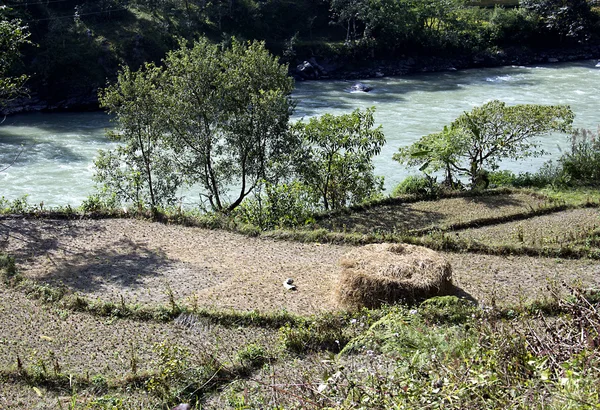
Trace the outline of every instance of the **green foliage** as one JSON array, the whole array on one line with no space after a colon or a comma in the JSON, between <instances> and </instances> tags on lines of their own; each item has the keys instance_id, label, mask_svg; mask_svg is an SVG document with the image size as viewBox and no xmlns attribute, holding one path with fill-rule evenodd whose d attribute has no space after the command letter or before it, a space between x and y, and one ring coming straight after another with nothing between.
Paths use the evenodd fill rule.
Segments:
<instances>
[{"instance_id":1,"label":"green foliage","mask_svg":"<svg viewBox=\"0 0 600 410\"><path fill-rule=\"evenodd\" d=\"M575 129L570 138L570 151L563 153L557 161L549 161L543 164L539 170L533 173L528 172L516 175L509 171L494 172L490 173L490 182L499 185L511 185L517 187L523 187L544 188L552 186L566 188L595 187L600 186L600 140L598 132L582 129Z\"/></svg>"},{"instance_id":2,"label":"green foliage","mask_svg":"<svg viewBox=\"0 0 600 410\"><path fill-rule=\"evenodd\" d=\"M508 170L497 170L489 172L488 176L489 182L491 187L506 186L514 186L517 176L512 171Z\"/></svg>"},{"instance_id":3,"label":"green foliage","mask_svg":"<svg viewBox=\"0 0 600 410\"><path fill-rule=\"evenodd\" d=\"M546 34L558 37L560 40L571 39L581 42L589 41L591 28L597 20L591 9L591 2L587 0L521 0L521 6L533 14L537 20L539 29Z\"/></svg>"},{"instance_id":4,"label":"green foliage","mask_svg":"<svg viewBox=\"0 0 600 410\"><path fill-rule=\"evenodd\" d=\"M147 64L138 71L133 73L127 66L119 75L117 83L101 91L99 96L101 105L114 115L118 130L108 132L109 139L122 143L113 151L100 151L98 157L95 161L96 172L94 179L101 184L100 195L104 200L109 199L118 203L132 203L141 210L148 204L154 213L162 206L172 205L176 199L174 194L183 181L173 168L174 154L163 137L166 132L164 118L162 89L163 71L152 64Z\"/></svg>"},{"instance_id":5,"label":"green foliage","mask_svg":"<svg viewBox=\"0 0 600 410\"><path fill-rule=\"evenodd\" d=\"M166 84L165 91L168 96L163 107L168 114L165 120L171 135L169 142L176 152L181 171L189 182L198 183L202 186L204 195L214 210L230 211L236 208L256 187L262 180L276 181L286 168L284 164L287 154L295 149L297 142L286 130L292 106L290 96L293 85L292 79L287 76L287 68L279 63L265 48L264 43L254 42L246 44L233 39L230 48L223 50L202 38L189 48L183 44L179 50L169 53L165 61ZM230 204L225 202L225 194L234 185L238 192Z\"/></svg>"},{"instance_id":6,"label":"green foliage","mask_svg":"<svg viewBox=\"0 0 600 410\"><path fill-rule=\"evenodd\" d=\"M600 132L594 132L583 129L577 129L571 137L571 147L570 151L562 155L558 162L560 170L557 183L564 186L575 187L581 186L600 187Z\"/></svg>"},{"instance_id":7,"label":"green foliage","mask_svg":"<svg viewBox=\"0 0 600 410\"><path fill-rule=\"evenodd\" d=\"M513 8L507 9L499 7L495 7L493 12L490 17L488 29L491 43L501 46L509 46L516 43L527 43L536 31L535 19L523 8Z\"/></svg>"},{"instance_id":8,"label":"green foliage","mask_svg":"<svg viewBox=\"0 0 600 410\"><path fill-rule=\"evenodd\" d=\"M289 183L272 184L266 181L258 186L257 191L254 196L246 199L236 211L234 216L238 217L244 222L257 226L262 230L267 230L300 226L310 223L317 206L314 194L298 181L296 180Z\"/></svg>"},{"instance_id":9,"label":"green foliage","mask_svg":"<svg viewBox=\"0 0 600 410\"><path fill-rule=\"evenodd\" d=\"M4 253L0 253L0 271L2 272L2 276L6 279L13 277L17 273L16 269L15 260L12 256Z\"/></svg>"},{"instance_id":10,"label":"green foliage","mask_svg":"<svg viewBox=\"0 0 600 410\"><path fill-rule=\"evenodd\" d=\"M269 359L269 355L264 346L254 343L252 343L245 346L237 352L237 360L241 363L243 367L250 369L254 369L262 367Z\"/></svg>"},{"instance_id":11,"label":"green foliage","mask_svg":"<svg viewBox=\"0 0 600 410\"><path fill-rule=\"evenodd\" d=\"M420 170L433 172L443 169L446 174L446 183L452 184L455 174L469 176L472 188L478 187L487 169L495 170L502 159L520 159L543 154L538 150L533 138L551 132L569 132L574 115L568 106L555 106L525 105L507 106L503 102L495 100L475 108L469 113L465 112L440 133L431 134L423 137L411 146L402 148L394 156L394 160L410 166L420 166Z\"/></svg>"},{"instance_id":12,"label":"green foliage","mask_svg":"<svg viewBox=\"0 0 600 410\"><path fill-rule=\"evenodd\" d=\"M279 329L279 342L282 347L294 353L304 353L317 350L328 350L334 352L339 352L350 339L350 335L344 331L347 325L343 318L330 315L327 315L304 321L303 323L287 324Z\"/></svg>"},{"instance_id":13,"label":"green foliage","mask_svg":"<svg viewBox=\"0 0 600 410\"><path fill-rule=\"evenodd\" d=\"M472 343L468 334L463 333L462 329L452 328L442 331L425 323L417 310L400 307L394 310L373 324L370 330L350 341L342 353L363 353L367 352L375 353L398 354L405 356L418 355L425 359L428 354L433 349L440 354L456 352L463 348L463 346ZM440 320L445 317L451 317L451 311L456 309L456 304L450 303L445 305L455 305L436 317L434 313L441 313L439 303L433 303L428 307L424 308L430 316Z\"/></svg>"},{"instance_id":14,"label":"green foliage","mask_svg":"<svg viewBox=\"0 0 600 410\"><path fill-rule=\"evenodd\" d=\"M471 319L477 312L476 306L473 302L453 296L441 296L428 299L421 303L419 307L419 312L425 321L440 324L455 324L464 323Z\"/></svg>"},{"instance_id":15,"label":"green foliage","mask_svg":"<svg viewBox=\"0 0 600 410\"><path fill-rule=\"evenodd\" d=\"M11 20L8 16L4 6L0 6L0 108L8 101L17 96L22 90L23 85L29 76L23 75L14 76L9 74L10 70L15 62L20 56L20 50L23 45L30 44L28 28L21 20L15 18Z\"/></svg>"},{"instance_id":16,"label":"green foliage","mask_svg":"<svg viewBox=\"0 0 600 410\"><path fill-rule=\"evenodd\" d=\"M164 342L158 343L154 346L154 350L158 357L154 362L155 374L147 380L145 389L170 407L179 403L197 403L199 397L223 376L223 365L212 356L203 351L195 351L193 357L188 349L184 348L165 340Z\"/></svg>"},{"instance_id":17,"label":"green foliage","mask_svg":"<svg viewBox=\"0 0 600 410\"><path fill-rule=\"evenodd\" d=\"M407 177L395 187L392 193L393 197L410 194L413 195L431 197L436 197L440 192L440 188L435 179L428 176L416 176L412 175Z\"/></svg>"},{"instance_id":18,"label":"green foliage","mask_svg":"<svg viewBox=\"0 0 600 410\"><path fill-rule=\"evenodd\" d=\"M140 208L148 206L155 212L161 207L174 205L176 189L183 184L199 184L212 209L218 211L232 211L264 180L275 181L287 171L286 160L298 144L293 134L286 132L292 106L290 96L293 81L288 77L286 68L267 52L263 43L255 42L246 44L233 39L231 47L223 49L203 38L195 42L191 49L182 43L180 49L169 53L161 69L149 63L134 73L126 67L119 76L118 82L102 91L100 97L102 105L116 115L119 130L108 134L112 139L123 143L116 150L102 153L96 161L96 180L103 184L100 193L103 200L122 202L132 202ZM226 194L233 187L239 191L230 204L226 202Z\"/></svg>"},{"instance_id":19,"label":"green foliage","mask_svg":"<svg viewBox=\"0 0 600 410\"><path fill-rule=\"evenodd\" d=\"M11 201L5 198L4 197L0 198L0 208L3 213L18 214L24 214L32 211L32 206L28 202L28 195L23 195L23 196L15 199Z\"/></svg>"},{"instance_id":20,"label":"green foliage","mask_svg":"<svg viewBox=\"0 0 600 410\"><path fill-rule=\"evenodd\" d=\"M374 176L372 158L380 152L386 140L380 127L374 128L374 107L363 112L358 109L352 113L338 116L326 114L319 118L311 118L307 123L299 122L293 125L293 132L304 143L295 160L297 173L301 182L317 193L325 210L336 209L368 200L380 194L383 189L383 178Z\"/></svg>"}]
</instances>

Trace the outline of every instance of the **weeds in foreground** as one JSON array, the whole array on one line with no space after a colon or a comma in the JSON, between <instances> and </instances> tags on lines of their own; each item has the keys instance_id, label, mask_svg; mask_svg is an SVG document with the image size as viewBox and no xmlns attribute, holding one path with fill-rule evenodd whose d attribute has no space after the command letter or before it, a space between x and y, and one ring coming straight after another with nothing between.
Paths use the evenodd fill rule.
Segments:
<instances>
[{"instance_id":1,"label":"weeds in foreground","mask_svg":"<svg viewBox=\"0 0 600 410\"><path fill-rule=\"evenodd\" d=\"M233 407L243 404L243 408L359 408L382 409L445 408L468 409L495 408L538 408L541 402L549 409L568 409L597 408L599 393L597 382L600 378L600 352L597 345L600 315L597 310L598 306L573 289L572 299L562 301L563 313L552 320L523 312L508 319L499 312L482 310L459 300L435 300L426 302L417 308L394 307L382 318L356 337L336 356L313 354L291 366L276 364L267 367L248 380L237 382L229 386L224 395L214 398L214 405L223 404Z\"/></svg>"}]
</instances>

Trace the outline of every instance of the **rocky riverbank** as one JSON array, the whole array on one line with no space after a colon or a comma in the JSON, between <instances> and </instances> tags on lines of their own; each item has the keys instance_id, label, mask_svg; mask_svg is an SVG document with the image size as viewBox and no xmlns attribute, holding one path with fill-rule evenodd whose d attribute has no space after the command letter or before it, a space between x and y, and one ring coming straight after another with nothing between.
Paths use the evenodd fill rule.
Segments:
<instances>
[{"instance_id":1,"label":"rocky riverbank","mask_svg":"<svg viewBox=\"0 0 600 410\"><path fill-rule=\"evenodd\" d=\"M326 56L315 56L299 60L290 67L290 74L298 81L331 80L354 80L392 76L400 76L426 72L454 71L463 69L493 67L508 65L519 65L548 64L581 60L600 59L600 44L572 49L548 49L535 51L518 48L508 48L502 51L481 53L470 56L440 57L436 56L409 56L387 60L341 61L335 58ZM97 89L91 89L58 101L41 98L37 92L32 91L29 97L15 100L0 111L1 115L40 111L45 112L68 111L89 111L98 109Z\"/></svg>"},{"instance_id":2,"label":"rocky riverbank","mask_svg":"<svg viewBox=\"0 0 600 410\"><path fill-rule=\"evenodd\" d=\"M534 51L516 48L511 48L493 53L489 52L468 56L445 57L427 56L409 56L391 60L381 60L367 61L360 64L345 64L325 58L321 59L313 57L299 64L290 70L296 81L313 80L355 80L388 76L400 76L426 72L438 72L474 68L481 68L514 65L524 66L536 64L548 64L581 60L600 59L600 44L572 49L549 49Z\"/></svg>"}]
</instances>

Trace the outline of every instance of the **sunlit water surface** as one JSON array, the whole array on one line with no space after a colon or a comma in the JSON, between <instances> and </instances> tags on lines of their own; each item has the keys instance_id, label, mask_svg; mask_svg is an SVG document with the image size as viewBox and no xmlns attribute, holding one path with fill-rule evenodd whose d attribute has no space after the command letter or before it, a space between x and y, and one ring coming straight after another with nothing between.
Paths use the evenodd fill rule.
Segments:
<instances>
[{"instance_id":1,"label":"sunlit water surface","mask_svg":"<svg viewBox=\"0 0 600 410\"><path fill-rule=\"evenodd\" d=\"M316 116L327 112L337 114L349 112L357 108L376 107L375 122L382 125L387 141L380 155L375 158L376 174L385 176L386 188L390 189L406 176L417 172L403 167L391 159L400 146L409 145L422 136L440 130L463 112L493 99L499 99L511 104L569 104L576 115L574 126L595 129L600 121L600 67L596 67L597 60L528 67L506 67L421 74L402 77L366 80L362 82L373 87L370 93L349 92L352 83L342 81L298 82L294 96L297 101L295 119ZM78 206L94 189L93 176L93 160L99 150L114 147L105 136L105 131L111 124L107 115L101 112L87 113L44 113L10 116L0 125L0 164L14 164L0 174L1 195L10 200L27 194L30 203L43 203L50 206L67 205ZM502 167L516 172L535 171L548 159L557 158L568 145L567 137L560 135L548 135L539 139L542 148L550 154L520 162L504 162ZM181 191L184 203L193 204L198 196L189 191Z\"/></svg>"}]
</instances>

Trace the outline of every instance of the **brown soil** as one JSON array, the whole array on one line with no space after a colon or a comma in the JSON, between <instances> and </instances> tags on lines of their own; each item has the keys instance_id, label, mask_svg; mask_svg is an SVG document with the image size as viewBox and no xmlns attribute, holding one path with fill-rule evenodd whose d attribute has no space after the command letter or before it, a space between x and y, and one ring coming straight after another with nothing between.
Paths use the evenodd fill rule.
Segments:
<instances>
[{"instance_id":1,"label":"brown soil","mask_svg":"<svg viewBox=\"0 0 600 410\"><path fill-rule=\"evenodd\" d=\"M413 203L402 203L378 206L361 211L348 214L344 213L320 221L319 225L328 229L342 231L353 231L369 233L374 232L398 232L446 226L482 218L494 218L527 212L547 204L544 200L534 196L523 193L516 193L505 195L498 195L457 198L446 198L433 201L421 201Z\"/></svg>"},{"instance_id":2,"label":"brown soil","mask_svg":"<svg viewBox=\"0 0 600 410\"><path fill-rule=\"evenodd\" d=\"M296 243L253 238L227 232L169 225L131 219L85 220L71 221L61 220L6 219L0 224L8 251L16 257L19 271L28 277L55 285L63 284L83 294L108 300L144 303L167 303L171 292L178 301L199 306L267 311L286 309L293 312L306 313L332 309L334 305L332 297L334 280L337 274L337 260L348 251L347 247ZM287 291L282 284L288 278L293 278L297 291Z\"/></svg>"},{"instance_id":3,"label":"brown soil","mask_svg":"<svg viewBox=\"0 0 600 410\"><path fill-rule=\"evenodd\" d=\"M342 255L351 250L349 246L306 244L248 237L228 232L169 225L131 219L82 220L44 220L7 218L0 221L0 245L16 257L19 270L25 276L56 285L64 285L92 298L139 303L168 303L170 292L180 302L206 307L245 310L271 311L284 309L291 312L306 314L335 309L333 294L340 268L338 263ZM452 264L454 283L467 294L484 304L489 304L493 300L502 304L537 298L546 293L547 280L579 282L586 286L600 284L600 262L585 260L574 261L524 257L504 257L464 254L446 254ZM287 291L282 284L286 278L293 278L297 291Z\"/></svg>"}]
</instances>

